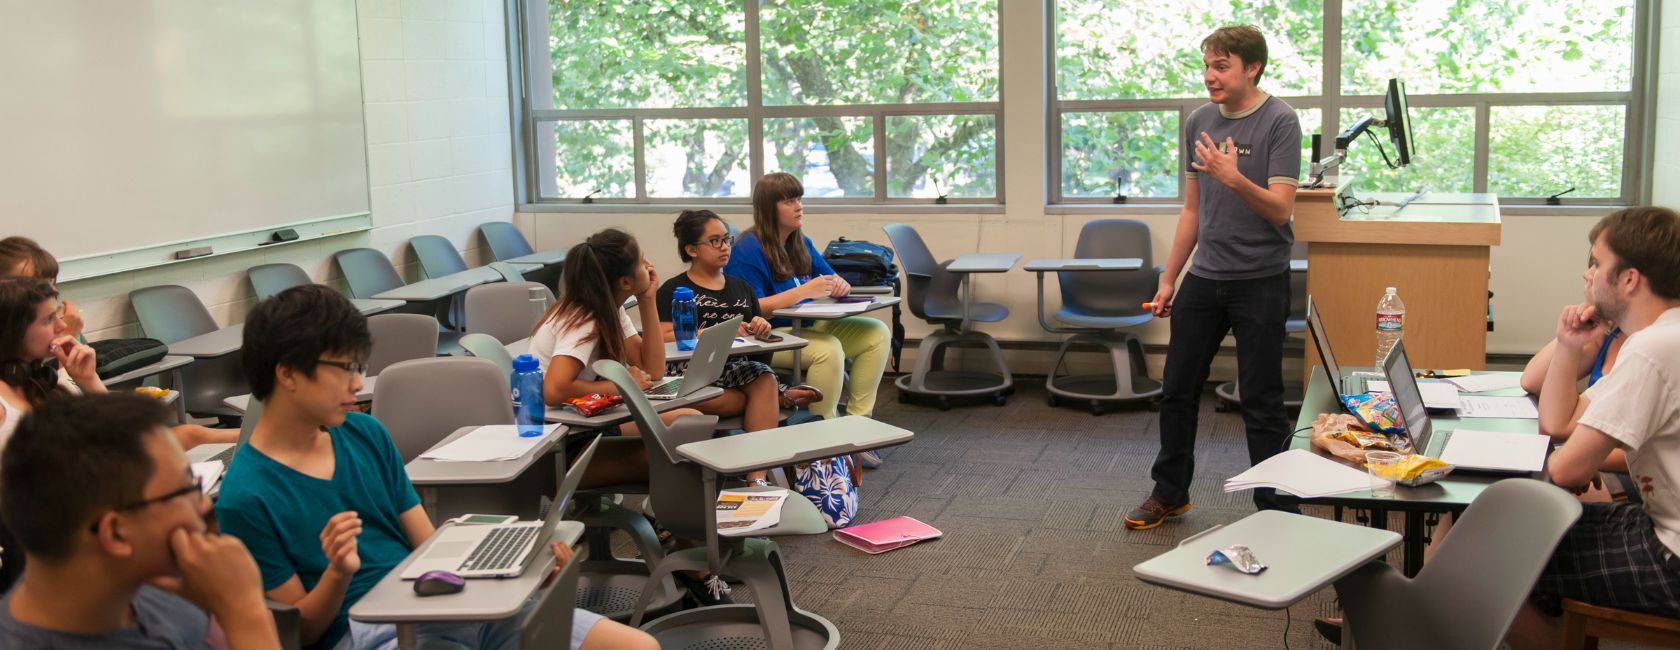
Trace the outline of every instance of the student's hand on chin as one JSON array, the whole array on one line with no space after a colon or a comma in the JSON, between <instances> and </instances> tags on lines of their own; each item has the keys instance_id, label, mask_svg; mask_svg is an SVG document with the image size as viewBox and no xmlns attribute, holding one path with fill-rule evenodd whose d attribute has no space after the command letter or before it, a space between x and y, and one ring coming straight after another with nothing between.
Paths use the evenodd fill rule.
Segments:
<instances>
[{"instance_id":1,"label":"student's hand on chin","mask_svg":"<svg viewBox=\"0 0 1680 650\"><path fill-rule=\"evenodd\" d=\"M262 588L260 571L243 543L237 538L204 531L190 531L185 527L174 530L168 540L180 575L153 578L152 585L175 593L208 611L223 616L229 614L229 608L252 605L262 608Z\"/></svg>"}]
</instances>

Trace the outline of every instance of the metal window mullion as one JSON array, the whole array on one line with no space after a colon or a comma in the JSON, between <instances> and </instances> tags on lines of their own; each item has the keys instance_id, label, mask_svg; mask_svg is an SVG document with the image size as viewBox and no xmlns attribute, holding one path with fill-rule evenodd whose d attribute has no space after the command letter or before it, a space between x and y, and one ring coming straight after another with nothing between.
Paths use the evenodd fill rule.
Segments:
<instances>
[{"instance_id":1,"label":"metal window mullion","mask_svg":"<svg viewBox=\"0 0 1680 650\"><path fill-rule=\"evenodd\" d=\"M872 138L875 150L875 168L874 172L875 188L875 201L882 203L886 202L888 194L887 190L888 174L886 124L886 114L884 110L876 109L871 116L872 122Z\"/></svg>"},{"instance_id":2,"label":"metal window mullion","mask_svg":"<svg viewBox=\"0 0 1680 650\"><path fill-rule=\"evenodd\" d=\"M1654 103L1646 100L1655 97L1656 75L1652 74L1659 49L1660 21L1660 3L1636 2L1631 85L1632 96L1625 109L1627 118L1623 141L1624 147L1621 202L1625 204L1648 203L1652 192L1651 172L1654 168L1654 148L1646 145L1655 129Z\"/></svg>"},{"instance_id":3,"label":"metal window mullion","mask_svg":"<svg viewBox=\"0 0 1680 650\"><path fill-rule=\"evenodd\" d=\"M644 119L638 116L632 119L633 137L634 185L635 189L634 198L638 201L648 201L646 177L647 167L645 157Z\"/></svg>"},{"instance_id":4,"label":"metal window mullion","mask_svg":"<svg viewBox=\"0 0 1680 650\"><path fill-rule=\"evenodd\" d=\"M758 0L742 0L745 14L747 115L748 127L749 177L756 180L764 174L766 168L764 147L765 137L762 83L761 37Z\"/></svg>"},{"instance_id":5,"label":"metal window mullion","mask_svg":"<svg viewBox=\"0 0 1680 650\"><path fill-rule=\"evenodd\" d=\"M707 108L626 108L604 109L539 110L532 112L538 121L618 120L638 118L663 119L742 119L748 117L748 109L741 107L711 107Z\"/></svg>"},{"instance_id":6,"label":"metal window mullion","mask_svg":"<svg viewBox=\"0 0 1680 650\"><path fill-rule=\"evenodd\" d=\"M1340 132L1340 113L1343 98L1341 94L1342 28L1342 0L1324 0L1323 9L1321 79L1321 119L1320 132L1327 137L1320 137L1320 150L1312 153L1312 161L1320 160L1327 155L1323 147L1334 149L1334 136Z\"/></svg>"},{"instance_id":7,"label":"metal window mullion","mask_svg":"<svg viewBox=\"0 0 1680 650\"><path fill-rule=\"evenodd\" d=\"M1056 9L1057 3L1053 0L1045 3L1045 86L1047 90L1045 107L1046 119L1045 127L1046 135L1045 154L1048 164L1045 171L1045 182L1048 189L1047 195L1049 204L1064 202L1062 177L1064 152L1062 148L1062 108L1057 80L1058 13Z\"/></svg>"},{"instance_id":8,"label":"metal window mullion","mask_svg":"<svg viewBox=\"0 0 1680 650\"><path fill-rule=\"evenodd\" d=\"M1472 170L1473 176L1473 193L1488 193L1490 169L1490 104L1486 102L1479 102L1475 107L1474 149Z\"/></svg>"}]
</instances>

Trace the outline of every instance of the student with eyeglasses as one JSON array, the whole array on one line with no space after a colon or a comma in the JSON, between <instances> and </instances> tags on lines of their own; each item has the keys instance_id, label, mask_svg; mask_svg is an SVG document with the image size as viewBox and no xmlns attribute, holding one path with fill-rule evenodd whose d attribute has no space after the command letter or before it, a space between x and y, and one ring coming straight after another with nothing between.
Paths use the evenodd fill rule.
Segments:
<instances>
[{"instance_id":1,"label":"student with eyeglasses","mask_svg":"<svg viewBox=\"0 0 1680 650\"><path fill-rule=\"evenodd\" d=\"M265 404L249 442L229 464L215 509L222 530L245 541L260 569L266 597L298 608L305 647L351 649L396 647L395 627L349 621L349 609L434 532L387 428L355 407L372 342L365 318L345 297L322 285L306 285L287 290L254 306L245 324L241 361L254 398ZM422 624L417 631L420 647L483 648L517 647L522 616L490 624ZM579 609L573 615L574 646L584 640L618 639L630 647L648 647L652 637Z\"/></svg>"},{"instance_id":2,"label":"student with eyeglasses","mask_svg":"<svg viewBox=\"0 0 1680 650\"><path fill-rule=\"evenodd\" d=\"M754 290L743 280L725 275L724 268L730 258L733 239L721 218L711 210L684 210L672 226L681 260L690 264L687 271L666 280L659 288L656 299L663 341L675 341L672 307L673 296L677 287L686 287L694 292L698 328L704 329L738 316L742 319L738 335L748 337L768 334L772 325L763 318ZM803 407L822 398L822 391L804 384L783 390L778 385L768 354L731 357L723 375L716 384L726 390L722 396L694 405L703 413L724 417L743 416L743 429L748 432L775 428L779 419L779 408ZM766 472L758 471L747 476L748 482L767 485Z\"/></svg>"},{"instance_id":3,"label":"student with eyeglasses","mask_svg":"<svg viewBox=\"0 0 1680 650\"><path fill-rule=\"evenodd\" d=\"M240 540L210 532L205 519L211 508L178 443L165 427L169 412L155 399L126 393L77 397L44 404L24 418L0 459L0 515L9 523L28 561L22 581L0 601L0 648L46 648L191 649L221 647L237 650L280 648L273 620L264 602L259 569Z\"/></svg>"}]
</instances>

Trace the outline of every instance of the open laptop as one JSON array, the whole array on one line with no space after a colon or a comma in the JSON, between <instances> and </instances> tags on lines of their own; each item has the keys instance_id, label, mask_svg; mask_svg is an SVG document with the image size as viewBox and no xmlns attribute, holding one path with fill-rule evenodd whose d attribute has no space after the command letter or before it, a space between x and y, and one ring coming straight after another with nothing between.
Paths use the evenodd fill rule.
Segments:
<instances>
[{"instance_id":1,"label":"open laptop","mask_svg":"<svg viewBox=\"0 0 1680 650\"><path fill-rule=\"evenodd\" d=\"M1370 431L1379 431L1383 428L1366 420L1356 411L1348 406L1346 398L1351 395L1357 395L1365 393L1363 376L1344 377L1340 370L1320 316L1315 307L1311 296L1309 294L1306 307L1308 332L1318 351L1321 362L1321 368L1325 373L1330 386L1343 410L1350 414Z\"/></svg>"},{"instance_id":2,"label":"open laptop","mask_svg":"<svg viewBox=\"0 0 1680 650\"><path fill-rule=\"evenodd\" d=\"M683 397L717 381L722 375L742 319L738 316L716 324L701 331L684 375L668 378L645 389L642 394L650 400L669 400Z\"/></svg>"},{"instance_id":3,"label":"open laptop","mask_svg":"<svg viewBox=\"0 0 1680 650\"><path fill-rule=\"evenodd\" d=\"M1482 472L1522 474L1538 471L1542 468L1551 439L1536 432L1522 434L1463 430L1435 431L1405 351L1403 341L1397 343L1384 359L1384 369L1403 423L1413 443L1415 453L1436 457L1461 469Z\"/></svg>"},{"instance_id":4,"label":"open laptop","mask_svg":"<svg viewBox=\"0 0 1680 650\"><path fill-rule=\"evenodd\" d=\"M404 580L415 580L427 571L440 570L452 572L464 578L507 578L521 575L535 558L546 548L556 526L561 522L571 497L581 480L596 449L598 439L586 448L567 472L543 521L523 521L501 525L450 525L439 530L423 555L413 560L399 577Z\"/></svg>"}]
</instances>

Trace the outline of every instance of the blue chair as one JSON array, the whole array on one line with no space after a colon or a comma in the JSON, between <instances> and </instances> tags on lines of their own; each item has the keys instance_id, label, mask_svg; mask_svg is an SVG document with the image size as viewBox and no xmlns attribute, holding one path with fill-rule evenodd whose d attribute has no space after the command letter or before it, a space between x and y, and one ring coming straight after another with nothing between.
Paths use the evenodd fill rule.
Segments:
<instances>
[{"instance_id":1,"label":"blue chair","mask_svg":"<svg viewBox=\"0 0 1680 650\"><path fill-rule=\"evenodd\" d=\"M438 235L423 235L409 239L409 246L419 261L424 275L428 278L435 278L467 270L468 266L462 256L448 239Z\"/></svg>"},{"instance_id":2,"label":"blue chair","mask_svg":"<svg viewBox=\"0 0 1680 650\"><path fill-rule=\"evenodd\" d=\"M1087 400L1092 414L1101 415L1105 401L1149 399L1161 394L1161 383L1149 377L1140 339L1126 330L1148 324L1154 316L1140 305L1154 297L1163 268L1152 266L1152 246L1148 226L1138 220L1092 220L1082 228L1074 258L1140 258L1144 265L1137 271L1058 271L1062 306L1052 317L1056 324L1046 319L1042 275L1038 291L1038 316L1041 326L1049 332L1072 334L1062 344L1045 382L1050 406L1058 406L1064 399ZM1068 350L1076 345L1094 345L1107 351L1112 365L1112 375L1060 375Z\"/></svg>"},{"instance_id":3,"label":"blue chair","mask_svg":"<svg viewBox=\"0 0 1680 650\"><path fill-rule=\"evenodd\" d=\"M406 284L389 259L382 253L372 248L354 248L342 250L334 254L335 261L339 267L353 298L371 298L377 294L400 287Z\"/></svg>"},{"instance_id":4,"label":"blue chair","mask_svg":"<svg viewBox=\"0 0 1680 650\"><path fill-rule=\"evenodd\" d=\"M1012 375L994 338L983 332L962 329L966 308L959 296L963 277L946 269L950 262L937 262L917 232L907 224L889 224L884 227L906 277L905 300L914 316L943 328L923 338L917 349L914 371L895 380L901 402L907 402L910 395L929 395L937 397L940 410L950 409L949 397L990 396L995 405L1003 406L1013 389ZM997 373L945 370L944 353L952 345L988 348L997 366ZM967 305L966 319L971 322L999 322L1008 316L1008 308L1000 304L975 302Z\"/></svg>"},{"instance_id":5,"label":"blue chair","mask_svg":"<svg viewBox=\"0 0 1680 650\"><path fill-rule=\"evenodd\" d=\"M534 252L533 248L516 226L510 222L499 222L482 223L478 229L486 244L489 248L495 261L502 261L530 254Z\"/></svg>"},{"instance_id":6,"label":"blue chair","mask_svg":"<svg viewBox=\"0 0 1680 650\"><path fill-rule=\"evenodd\" d=\"M1306 267L1291 268L1290 281L1291 292L1289 313L1285 332L1290 335L1285 344L1290 350L1298 346L1304 355L1308 296ZM1216 401L1214 410L1224 412L1241 405L1240 388L1237 379L1218 384L1215 388ZM1289 373L1285 373L1285 407L1293 409L1300 409L1306 388ZM1304 262L1307 258L1308 243L1297 241L1292 248L1291 259Z\"/></svg>"},{"instance_id":7,"label":"blue chair","mask_svg":"<svg viewBox=\"0 0 1680 650\"><path fill-rule=\"evenodd\" d=\"M248 268L248 277L257 300L264 300L293 287L311 284L312 280L299 266L288 263L271 263Z\"/></svg>"}]
</instances>

